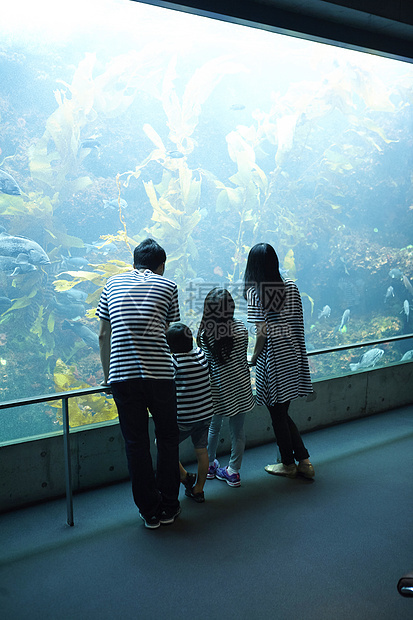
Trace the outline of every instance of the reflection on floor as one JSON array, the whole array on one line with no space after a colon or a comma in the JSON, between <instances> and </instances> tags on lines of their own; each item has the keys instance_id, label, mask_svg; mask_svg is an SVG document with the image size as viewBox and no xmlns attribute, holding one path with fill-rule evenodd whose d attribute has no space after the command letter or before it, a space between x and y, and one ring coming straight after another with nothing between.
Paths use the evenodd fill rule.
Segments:
<instances>
[{"instance_id":1,"label":"reflection on floor","mask_svg":"<svg viewBox=\"0 0 413 620\"><path fill-rule=\"evenodd\" d=\"M274 460L275 447L271 444L246 451L241 472L242 487L232 488L218 480L206 481L206 504L197 504L182 495L182 514L174 525L152 530L145 529L132 502L129 482L78 495L74 499L75 527L65 525L66 507L64 499L0 515L1 551L0 611L3 619L103 619L174 620L221 619L288 620L299 617L308 620L401 620L413 618L413 600L401 598L396 589L398 578L413 567L413 407L408 407L304 435L316 472L316 481L285 479L267 475L262 467Z\"/></svg>"}]
</instances>

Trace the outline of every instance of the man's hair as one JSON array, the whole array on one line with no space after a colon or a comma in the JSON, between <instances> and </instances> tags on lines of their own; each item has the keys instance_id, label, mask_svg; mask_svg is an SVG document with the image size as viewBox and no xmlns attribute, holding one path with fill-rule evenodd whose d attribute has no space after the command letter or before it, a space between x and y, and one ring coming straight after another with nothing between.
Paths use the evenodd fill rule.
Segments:
<instances>
[{"instance_id":1,"label":"man's hair","mask_svg":"<svg viewBox=\"0 0 413 620\"><path fill-rule=\"evenodd\" d=\"M154 271L163 263L166 261L166 254L164 250L155 240L148 238L140 243L134 250L134 267L137 269L147 269Z\"/></svg>"},{"instance_id":2,"label":"man's hair","mask_svg":"<svg viewBox=\"0 0 413 620\"><path fill-rule=\"evenodd\" d=\"M189 327L182 323L177 322L171 325L167 331L166 336L169 347L172 353L186 353L191 351L193 347L193 336L191 331Z\"/></svg>"}]
</instances>

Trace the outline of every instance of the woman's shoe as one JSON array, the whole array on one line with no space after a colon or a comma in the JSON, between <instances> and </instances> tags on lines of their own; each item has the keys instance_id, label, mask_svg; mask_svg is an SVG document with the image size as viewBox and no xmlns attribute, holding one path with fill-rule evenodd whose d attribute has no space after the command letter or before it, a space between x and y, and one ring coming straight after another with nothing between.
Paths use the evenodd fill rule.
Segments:
<instances>
[{"instance_id":1,"label":"woman's shoe","mask_svg":"<svg viewBox=\"0 0 413 620\"><path fill-rule=\"evenodd\" d=\"M309 479L313 479L315 477L315 473L314 468L311 463L299 463L297 467L297 470L298 474L299 474L305 478Z\"/></svg>"},{"instance_id":2,"label":"woman's shoe","mask_svg":"<svg viewBox=\"0 0 413 620\"><path fill-rule=\"evenodd\" d=\"M291 478L295 478L297 475L297 466L294 464L288 465L284 465L282 462L277 464L270 464L265 467L265 471L270 474L275 475Z\"/></svg>"}]
</instances>

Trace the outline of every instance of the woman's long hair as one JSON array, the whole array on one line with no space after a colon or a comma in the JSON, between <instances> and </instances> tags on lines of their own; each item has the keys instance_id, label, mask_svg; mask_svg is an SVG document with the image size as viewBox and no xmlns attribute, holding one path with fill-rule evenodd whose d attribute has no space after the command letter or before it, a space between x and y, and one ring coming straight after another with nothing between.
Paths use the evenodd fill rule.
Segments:
<instances>
[{"instance_id":1,"label":"woman's long hair","mask_svg":"<svg viewBox=\"0 0 413 620\"><path fill-rule=\"evenodd\" d=\"M259 243L252 247L249 253L244 278L244 298L247 298L247 291L252 287L254 288L264 309L268 311L280 312L285 300L285 285L279 270L279 262L278 257L274 249L270 244L264 243Z\"/></svg>"},{"instance_id":2,"label":"woman's long hair","mask_svg":"<svg viewBox=\"0 0 413 620\"><path fill-rule=\"evenodd\" d=\"M215 361L221 364L225 364L228 360L231 354L233 347L233 329L235 305L234 301L230 293L226 289L220 288L213 288L207 295L204 302L204 309L202 318L197 335L197 344L201 347L201 335L203 336L202 343L211 353Z\"/></svg>"}]
</instances>

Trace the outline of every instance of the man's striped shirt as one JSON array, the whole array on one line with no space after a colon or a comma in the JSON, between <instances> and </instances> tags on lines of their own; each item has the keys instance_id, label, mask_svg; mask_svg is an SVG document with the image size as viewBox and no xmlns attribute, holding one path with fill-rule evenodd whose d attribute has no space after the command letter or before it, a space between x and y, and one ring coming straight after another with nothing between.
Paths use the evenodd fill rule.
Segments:
<instances>
[{"instance_id":1,"label":"man's striped shirt","mask_svg":"<svg viewBox=\"0 0 413 620\"><path fill-rule=\"evenodd\" d=\"M141 272L135 270L113 276L108 279L101 296L97 309L97 315L102 319L110 321L112 333L110 362L109 383L137 378L148 379L173 379L173 365L165 334L167 323L180 321L177 286L174 282L148 270Z\"/></svg>"}]
</instances>

